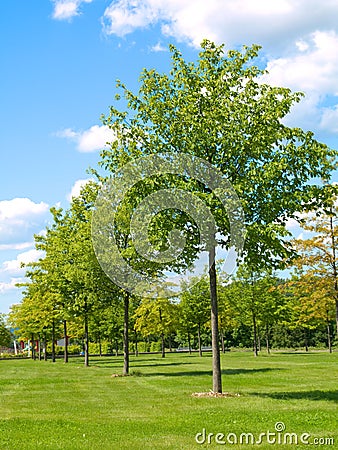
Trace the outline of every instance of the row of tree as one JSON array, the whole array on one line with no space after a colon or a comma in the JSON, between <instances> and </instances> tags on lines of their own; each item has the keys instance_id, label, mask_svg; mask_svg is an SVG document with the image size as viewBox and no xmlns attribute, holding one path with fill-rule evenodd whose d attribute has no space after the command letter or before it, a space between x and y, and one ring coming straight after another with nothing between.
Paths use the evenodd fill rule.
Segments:
<instances>
[{"instance_id":1,"label":"row of tree","mask_svg":"<svg viewBox=\"0 0 338 450\"><path fill-rule=\"evenodd\" d=\"M335 327L335 303L328 277L324 279L309 273L286 280L267 274L261 275L250 272L243 265L232 280L219 276L223 281L218 284L218 296L220 340L219 344L223 350L230 346L253 347L254 353L257 357L263 338L268 353L271 347L295 347L314 345L326 345L332 352L332 339ZM204 277L200 279L192 278L179 298L174 301L166 298L152 299L141 299L133 296L129 306L130 319L128 326L132 337L131 341L133 351L137 354L141 340L141 350L159 349L149 344L160 339L162 354L164 358L165 348L184 347L189 350L196 347L202 356L202 347L211 343L210 326L210 303L207 279ZM53 305L43 296L31 300L28 291L20 305L13 306L10 316L11 323L19 328L18 337L26 340L37 341L47 350L47 344L67 335L74 343L83 342L84 332L88 327L88 341L98 343L98 352L102 354L102 343L110 343L105 348L117 353L121 349L123 332L123 306L122 297L118 297L102 302L100 298L96 299L96 305L87 316L89 322L85 324L85 309L80 315L78 306L67 305L68 320L62 320L65 312L58 303ZM51 356L55 361L55 348L51 345ZM66 362L68 349L65 345L65 360Z\"/></svg>"},{"instance_id":2,"label":"row of tree","mask_svg":"<svg viewBox=\"0 0 338 450\"><path fill-rule=\"evenodd\" d=\"M134 94L118 81L122 94L115 97L127 103L127 111L121 111L113 106L102 122L114 132L115 138L108 148L102 151L98 170L92 170L98 180L87 185L66 211L52 209L54 221L44 236L36 236L37 248L45 252L45 257L28 269L27 274L30 281L26 286L22 304L14 307L11 316L15 326L32 334L46 335L51 330L53 343L58 324L62 322L65 337L75 322L83 324L86 361L88 365L89 330L98 328L107 315L111 320L108 328L119 327L119 318L123 316L124 374L129 371L129 330L134 319L133 330L145 334L158 334L164 343L165 332L161 327L150 331L145 318L154 326L156 317L170 328L175 322L175 302L167 300L145 300L113 283L100 266L93 249L91 235L92 217L98 192L111 177L118 179L122 167L135 161L137 175L144 171L143 183L135 182L116 209L113 223L103 219L98 235L100 240L106 232L108 241L113 237L122 258L145 278L161 279L166 270L184 272L201 250L209 254L208 284L197 284L199 293L188 289L181 299L181 305L188 302L187 298L210 298L209 317L203 324L196 319L205 313L202 305L194 309L194 324L200 336L203 325L209 320L213 353L213 392L222 392L219 343L222 330L236 328L235 323L245 324L249 316L253 326L254 348L258 349L259 333L263 323L268 337L275 317L282 318L290 297L298 300L291 311L299 310L294 319L310 325L302 316L302 301L307 306L319 293L320 282L330 284L334 279L334 287L327 296L337 304L336 255L327 263L333 265L333 276L314 271L312 281L317 289L303 289L301 299L297 288L283 292L268 283L278 284L275 278L264 274L286 265L295 255L295 245L290 241L287 226L288 220L299 218L298 214L315 209L334 218L334 186L329 184L330 174L336 167L337 152L316 141L312 133L286 126L283 119L302 96L287 89L263 84L260 78L264 71L253 65L252 60L258 56L259 46L248 47L225 54L223 47L204 40L197 63L186 62L176 48L171 47L172 67L169 75L150 70L142 71L139 93ZM207 239L201 243L198 226L185 210L179 207L159 208L146 231L148 241L156 254L171 250L173 230L185 236L186 247L174 259L158 261L141 257L134 242L131 227L133 214L143 200L160 190L167 192L174 189L178 192L188 191L212 213L215 222L209 226ZM219 244L227 250L238 242L231 221L234 217L244 222L246 233L245 246L239 257L244 269L233 283L216 272L215 249ZM232 219L210 184L196 180L190 166L190 159L192 164L204 160L203 171L210 165L228 180L241 201L241 208L232 212ZM180 173L160 170L149 175L137 158L158 155L161 168L181 154L186 162ZM106 264L112 272L128 275L117 259L103 252ZM298 287L302 276L310 276L306 270L294 281ZM132 305L137 306L133 320L129 315ZM326 321L330 327L332 311L330 306ZM314 324L318 319L319 312L313 312ZM163 301L171 311L166 316ZM335 248L335 237L330 242ZM264 304L266 313L260 311Z\"/></svg>"}]
</instances>

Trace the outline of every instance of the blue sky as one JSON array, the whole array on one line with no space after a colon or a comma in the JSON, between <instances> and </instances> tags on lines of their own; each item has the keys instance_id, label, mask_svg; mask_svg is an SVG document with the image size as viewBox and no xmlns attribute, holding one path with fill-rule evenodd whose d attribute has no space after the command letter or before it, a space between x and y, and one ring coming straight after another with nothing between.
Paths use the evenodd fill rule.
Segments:
<instances>
[{"instance_id":1,"label":"blue sky","mask_svg":"<svg viewBox=\"0 0 338 450\"><path fill-rule=\"evenodd\" d=\"M19 263L36 260L39 255L34 248L33 235L44 229L50 219L49 208L54 205L68 206L70 197L89 176L86 171L89 166L95 167L99 157L99 151L109 138L109 131L100 124L100 114L106 114L113 101L115 90L115 81L118 77L132 89L137 89L139 73L145 67L166 71L169 67L168 43L173 43L181 49L188 60L196 57L201 39L206 38L225 43L227 48L237 48L243 44L262 44L261 61L268 69L267 81L272 84L286 86L306 93L306 99L295 108L287 119L289 124L313 130L319 140L337 148L338 137L338 1L290 0L166 0L53 0L36 1L0 0L0 61L0 147L1 151L0 206L0 311L7 312L10 305L20 300L20 292L14 285L25 275Z\"/></svg>"}]
</instances>

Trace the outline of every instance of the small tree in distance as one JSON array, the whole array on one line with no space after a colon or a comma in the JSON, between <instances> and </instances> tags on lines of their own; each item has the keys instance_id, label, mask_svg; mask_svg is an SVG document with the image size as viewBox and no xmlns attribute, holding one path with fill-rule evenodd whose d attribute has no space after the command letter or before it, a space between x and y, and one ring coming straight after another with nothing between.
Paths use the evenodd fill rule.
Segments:
<instances>
[{"instance_id":1,"label":"small tree in distance","mask_svg":"<svg viewBox=\"0 0 338 450\"><path fill-rule=\"evenodd\" d=\"M317 310L317 316L325 316L328 328L333 306L336 325L336 330L338 330L338 227L337 188L335 185L326 185L327 197L327 203L326 207L320 208L313 212L308 213L307 220L303 220L302 227L304 230L312 234L309 238L295 239L293 243L298 254L298 258L295 259L294 263L301 276L294 283L302 287L308 297L315 299L314 306Z\"/></svg>"},{"instance_id":2,"label":"small tree in distance","mask_svg":"<svg viewBox=\"0 0 338 450\"><path fill-rule=\"evenodd\" d=\"M166 298L158 298L155 300L147 298L143 300L139 307L136 310L134 315L135 319L135 323L134 327L136 331L141 333L145 337L156 336L161 338L161 349L162 357L165 358L165 338L169 336L177 329L177 324L178 320L177 313L177 305L171 302Z\"/></svg>"},{"instance_id":3,"label":"small tree in distance","mask_svg":"<svg viewBox=\"0 0 338 450\"><path fill-rule=\"evenodd\" d=\"M5 315L0 313L0 346L9 347L11 343L12 339L12 336L10 330L7 328L5 319Z\"/></svg>"},{"instance_id":4,"label":"small tree in distance","mask_svg":"<svg viewBox=\"0 0 338 450\"><path fill-rule=\"evenodd\" d=\"M192 277L186 284L184 291L181 295L179 307L181 312L180 319L183 329L187 330L189 345L189 352L190 350L190 335L197 332L199 355L202 356L201 330L207 321L210 321L210 309L209 290L207 280L205 277L198 279Z\"/></svg>"}]
</instances>

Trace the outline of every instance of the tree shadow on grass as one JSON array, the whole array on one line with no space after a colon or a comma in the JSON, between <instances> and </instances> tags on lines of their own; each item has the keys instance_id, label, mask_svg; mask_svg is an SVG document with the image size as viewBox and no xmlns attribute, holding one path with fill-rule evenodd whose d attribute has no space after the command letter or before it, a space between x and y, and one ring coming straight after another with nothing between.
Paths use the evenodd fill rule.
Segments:
<instances>
[{"instance_id":1,"label":"tree shadow on grass","mask_svg":"<svg viewBox=\"0 0 338 450\"><path fill-rule=\"evenodd\" d=\"M308 351L308 352L300 350L298 350L293 351L284 351L278 352L278 355L297 356L303 355L310 356L317 356L323 354L328 354L328 350L327 352L316 352Z\"/></svg>"},{"instance_id":2,"label":"tree shadow on grass","mask_svg":"<svg viewBox=\"0 0 338 450\"><path fill-rule=\"evenodd\" d=\"M227 375L247 374L254 373L262 373L274 371L278 371L285 370L284 368L275 367L273 368L260 368L254 369L256 368L250 369L241 369L243 368L237 369L226 369L222 370L222 374Z\"/></svg>"},{"instance_id":3,"label":"tree shadow on grass","mask_svg":"<svg viewBox=\"0 0 338 450\"><path fill-rule=\"evenodd\" d=\"M177 377L186 376L190 377L199 376L206 376L204 375L212 376L212 370L203 371L187 371L169 372L157 372L146 374L142 374L142 376L151 377L158 376ZM285 370L278 368L261 368L257 369L228 369L222 370L222 375L238 375L243 374L248 375L256 373L262 373L279 370Z\"/></svg>"},{"instance_id":4,"label":"tree shadow on grass","mask_svg":"<svg viewBox=\"0 0 338 450\"><path fill-rule=\"evenodd\" d=\"M90 362L104 364L120 364L122 360L123 356L119 354L118 356L107 356L103 355L102 357L90 357ZM151 358L153 359L148 359L145 361L154 361L158 362L159 360L160 359ZM131 359L135 356L134 355L130 355L131 362L134 363L134 360Z\"/></svg>"},{"instance_id":5,"label":"tree shadow on grass","mask_svg":"<svg viewBox=\"0 0 338 450\"><path fill-rule=\"evenodd\" d=\"M133 361L131 364L131 368L138 367L155 367L174 366L178 366L182 365L184 366L190 364L192 364L192 362L159 362L158 359L156 363L152 363L150 364L146 362L142 363L140 363Z\"/></svg>"},{"instance_id":6,"label":"tree shadow on grass","mask_svg":"<svg viewBox=\"0 0 338 450\"><path fill-rule=\"evenodd\" d=\"M332 401L338 404L338 390L332 391L328 391L314 390L312 391L285 392L265 393L251 393L250 395L265 397L271 398L279 400L314 400L316 401L321 400L325 400Z\"/></svg>"},{"instance_id":7,"label":"tree shadow on grass","mask_svg":"<svg viewBox=\"0 0 338 450\"><path fill-rule=\"evenodd\" d=\"M132 371L133 368L146 367L154 367L175 366L192 364L194 362L166 362L165 358L163 361L154 359L153 362L149 363L150 360L144 361L139 361L141 362L135 361L136 360L130 362L130 367ZM112 360L90 359L90 364L93 365L101 366L105 365L116 366L116 365L120 366L121 364L121 360Z\"/></svg>"}]
</instances>

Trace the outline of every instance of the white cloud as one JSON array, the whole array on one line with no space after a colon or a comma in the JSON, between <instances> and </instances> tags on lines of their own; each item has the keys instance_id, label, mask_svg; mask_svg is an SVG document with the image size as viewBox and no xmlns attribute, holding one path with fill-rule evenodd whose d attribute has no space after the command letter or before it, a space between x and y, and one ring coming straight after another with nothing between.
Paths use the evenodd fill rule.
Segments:
<instances>
[{"instance_id":1,"label":"white cloud","mask_svg":"<svg viewBox=\"0 0 338 450\"><path fill-rule=\"evenodd\" d=\"M157 6L150 1L134 0L120 0L111 3L106 9L104 13L103 20L104 29L107 34L115 34L119 36L123 36L139 28L143 28L159 20L159 17L161 0L159 0Z\"/></svg>"},{"instance_id":2,"label":"white cloud","mask_svg":"<svg viewBox=\"0 0 338 450\"><path fill-rule=\"evenodd\" d=\"M102 21L105 33L109 35L125 36L137 30L145 29L156 25L160 27L162 36L188 43L198 48L203 38L225 43L227 48L233 48L239 45L256 43L262 45L268 62L269 82L276 85L287 86L294 90L300 90L306 93L306 100L295 106L286 123L321 132L338 133L336 123L337 107L323 109L323 103L328 96L338 96L338 0L328 0L321 2L313 0L219 0L134 0L115 0L109 2L103 14ZM62 130L63 136L76 141L79 151L88 152L102 148L101 138L105 131L102 127L95 126L83 132L77 132L71 129ZM77 14L83 0L55 0L55 5L59 7L60 16ZM165 50L160 41L149 49L154 52ZM338 103L331 99L330 104Z\"/></svg>"},{"instance_id":3,"label":"white cloud","mask_svg":"<svg viewBox=\"0 0 338 450\"><path fill-rule=\"evenodd\" d=\"M84 186L89 182L94 180L91 178L87 179L80 179L76 181L72 187L70 192L67 196L67 200L70 201L73 197L77 197L79 195L82 188Z\"/></svg>"},{"instance_id":4,"label":"white cloud","mask_svg":"<svg viewBox=\"0 0 338 450\"><path fill-rule=\"evenodd\" d=\"M91 3L93 0L53 0L54 8L52 16L54 19L61 20L68 20L80 14L79 10L82 3Z\"/></svg>"},{"instance_id":5,"label":"white cloud","mask_svg":"<svg viewBox=\"0 0 338 450\"><path fill-rule=\"evenodd\" d=\"M78 151L83 152L92 152L103 149L106 146L107 142L111 142L115 139L115 135L113 131L107 126L101 126L95 125L86 130L77 132L70 128L67 128L56 133L55 132L56 136L69 139L76 142Z\"/></svg>"},{"instance_id":6,"label":"white cloud","mask_svg":"<svg viewBox=\"0 0 338 450\"><path fill-rule=\"evenodd\" d=\"M45 202L35 203L27 198L15 198L11 200L6 200L0 201L0 222L4 220L13 219L13 220L18 219L24 218L28 216L36 215L40 215L48 210L48 204L44 203Z\"/></svg>"},{"instance_id":7,"label":"white cloud","mask_svg":"<svg viewBox=\"0 0 338 450\"><path fill-rule=\"evenodd\" d=\"M334 133L338 134L338 105L336 105L332 108L323 108L322 111L322 115L320 124L320 128L324 130L330 131Z\"/></svg>"},{"instance_id":8,"label":"white cloud","mask_svg":"<svg viewBox=\"0 0 338 450\"><path fill-rule=\"evenodd\" d=\"M34 242L24 242L20 243L16 243L4 244L0 244L0 251L9 250L21 250L32 247L34 246Z\"/></svg>"},{"instance_id":9,"label":"white cloud","mask_svg":"<svg viewBox=\"0 0 338 450\"><path fill-rule=\"evenodd\" d=\"M270 60L267 65L268 74L261 79L273 85L286 86L295 91L302 91L307 95L299 104L295 105L285 122L289 125L298 126L318 132L322 130L332 133L338 133L338 105L331 107L322 107L329 98L331 102L337 102L338 90L338 32L332 31L316 31L299 41L295 42L293 48L289 48L288 55Z\"/></svg>"},{"instance_id":10,"label":"white cloud","mask_svg":"<svg viewBox=\"0 0 338 450\"><path fill-rule=\"evenodd\" d=\"M50 208L45 202L35 203L27 198L15 198L13 199L0 201L0 245L5 247L0 248L3 250L10 249L5 246L19 246L26 245L27 241L30 240L37 227L42 228L46 219L46 214Z\"/></svg>"},{"instance_id":11,"label":"white cloud","mask_svg":"<svg viewBox=\"0 0 338 450\"><path fill-rule=\"evenodd\" d=\"M206 2L202 0L114 0L106 9L103 16L104 31L108 34L124 36L136 30L156 25L161 27L162 35L198 47L203 38L225 43L228 49L243 44L257 43L263 46L269 75L264 78L270 84L289 87L293 90L305 92L306 98L296 105L285 121L287 125L298 126L315 131L321 136L323 131L331 133L338 133L337 119L338 109L338 71L338 0L330 0L320 2L313 0L210 0ZM162 49L159 42L150 50L157 51ZM334 107L327 107L328 98L330 105L337 103Z\"/></svg>"},{"instance_id":12,"label":"white cloud","mask_svg":"<svg viewBox=\"0 0 338 450\"><path fill-rule=\"evenodd\" d=\"M150 50L153 52L164 52L168 51L168 48L164 46L159 42L158 43L152 46Z\"/></svg>"},{"instance_id":13,"label":"white cloud","mask_svg":"<svg viewBox=\"0 0 338 450\"><path fill-rule=\"evenodd\" d=\"M157 23L161 24L163 34L174 38L179 41L186 41L198 47L202 39L207 37L218 42L224 42L231 47L235 45L257 43L269 49L273 46L284 47L290 42L299 41L302 37L316 30L338 29L336 18L338 11L338 4L336 0L329 0L322 2L314 0L210 0L156 0L114 0L106 9L103 16L104 29L106 33L124 36L136 30L148 27Z\"/></svg>"},{"instance_id":14,"label":"white cloud","mask_svg":"<svg viewBox=\"0 0 338 450\"><path fill-rule=\"evenodd\" d=\"M299 90L319 95L338 95L338 34L334 31L314 31L307 39L303 39L301 47L297 41L294 49L289 56L270 60L267 65L267 69L269 73L266 78L274 84L287 86L295 90Z\"/></svg>"},{"instance_id":15,"label":"white cloud","mask_svg":"<svg viewBox=\"0 0 338 450\"><path fill-rule=\"evenodd\" d=\"M114 135L111 129L107 126L103 126L94 125L90 129L86 130L80 135L78 143L78 147L79 151L84 152L89 152L102 149L106 144L108 142L114 141Z\"/></svg>"},{"instance_id":16,"label":"white cloud","mask_svg":"<svg viewBox=\"0 0 338 450\"><path fill-rule=\"evenodd\" d=\"M73 140L77 140L79 135L80 134L76 132L70 128L65 128L67 129L64 129L55 133L57 135L55 136L66 138Z\"/></svg>"},{"instance_id":17,"label":"white cloud","mask_svg":"<svg viewBox=\"0 0 338 450\"><path fill-rule=\"evenodd\" d=\"M8 282L0 282L0 294L4 294L4 293L9 291L18 289L16 285L16 283L19 283L24 280L22 279L17 278L13 278Z\"/></svg>"},{"instance_id":18,"label":"white cloud","mask_svg":"<svg viewBox=\"0 0 338 450\"><path fill-rule=\"evenodd\" d=\"M296 41L296 44L295 42L297 49L298 47L298 50L302 52L308 50L309 46L304 40L298 40L300 41Z\"/></svg>"},{"instance_id":19,"label":"white cloud","mask_svg":"<svg viewBox=\"0 0 338 450\"><path fill-rule=\"evenodd\" d=\"M292 218L288 218L285 225L287 230L292 231L297 228L300 227L299 223L296 219Z\"/></svg>"},{"instance_id":20,"label":"white cloud","mask_svg":"<svg viewBox=\"0 0 338 450\"><path fill-rule=\"evenodd\" d=\"M3 272L9 272L14 275L15 274L20 274L25 272L25 268L21 268L21 264L26 264L37 261L44 256L44 252L40 250L33 249L19 254L16 259L3 262Z\"/></svg>"}]
</instances>

